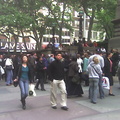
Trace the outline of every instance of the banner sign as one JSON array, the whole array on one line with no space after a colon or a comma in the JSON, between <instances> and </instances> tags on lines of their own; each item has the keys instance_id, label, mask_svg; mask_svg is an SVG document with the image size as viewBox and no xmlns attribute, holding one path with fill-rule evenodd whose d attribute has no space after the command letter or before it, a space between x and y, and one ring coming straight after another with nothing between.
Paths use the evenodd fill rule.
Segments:
<instances>
[{"instance_id":1,"label":"banner sign","mask_svg":"<svg viewBox=\"0 0 120 120\"><path fill-rule=\"evenodd\" d=\"M11 51L15 51L14 50L16 46L16 50L21 51L19 50L23 51L26 51L25 44L23 43L18 42L15 47L15 43L13 42L0 42L0 49L5 50L9 51L7 50ZM26 42L26 46L28 50L35 50L36 46L36 43L32 43Z\"/></svg>"}]
</instances>

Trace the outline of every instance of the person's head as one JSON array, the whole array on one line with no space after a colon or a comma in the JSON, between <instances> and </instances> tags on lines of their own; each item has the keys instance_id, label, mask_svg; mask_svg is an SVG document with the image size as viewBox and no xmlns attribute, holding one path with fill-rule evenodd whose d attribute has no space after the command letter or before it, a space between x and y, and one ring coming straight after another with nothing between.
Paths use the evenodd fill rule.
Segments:
<instances>
[{"instance_id":1,"label":"person's head","mask_svg":"<svg viewBox=\"0 0 120 120\"><path fill-rule=\"evenodd\" d=\"M89 58L89 55L86 51L84 54L84 57Z\"/></svg>"},{"instance_id":2,"label":"person's head","mask_svg":"<svg viewBox=\"0 0 120 120\"><path fill-rule=\"evenodd\" d=\"M54 54L51 54L50 57L54 57Z\"/></svg>"},{"instance_id":3,"label":"person's head","mask_svg":"<svg viewBox=\"0 0 120 120\"><path fill-rule=\"evenodd\" d=\"M107 51L106 56L107 58L111 58L113 54L114 53L108 52Z\"/></svg>"},{"instance_id":4,"label":"person's head","mask_svg":"<svg viewBox=\"0 0 120 120\"><path fill-rule=\"evenodd\" d=\"M62 58L62 54L61 53L57 53L56 52L55 57L57 60L61 60Z\"/></svg>"},{"instance_id":5,"label":"person's head","mask_svg":"<svg viewBox=\"0 0 120 120\"><path fill-rule=\"evenodd\" d=\"M42 55L41 57L40 55L38 59L40 60L38 61L40 61L44 60L43 59Z\"/></svg>"},{"instance_id":6,"label":"person's head","mask_svg":"<svg viewBox=\"0 0 120 120\"><path fill-rule=\"evenodd\" d=\"M71 60L73 61L77 61L77 57L73 56L72 56Z\"/></svg>"},{"instance_id":7,"label":"person's head","mask_svg":"<svg viewBox=\"0 0 120 120\"><path fill-rule=\"evenodd\" d=\"M102 54L102 51L100 49L96 49L95 53L96 51L96 54Z\"/></svg>"},{"instance_id":8,"label":"person's head","mask_svg":"<svg viewBox=\"0 0 120 120\"><path fill-rule=\"evenodd\" d=\"M119 51L117 49L113 49L112 52L115 53Z\"/></svg>"},{"instance_id":9,"label":"person's head","mask_svg":"<svg viewBox=\"0 0 120 120\"><path fill-rule=\"evenodd\" d=\"M28 62L28 58L27 55L22 55L22 63L27 63Z\"/></svg>"},{"instance_id":10,"label":"person's head","mask_svg":"<svg viewBox=\"0 0 120 120\"><path fill-rule=\"evenodd\" d=\"M77 54L77 58L80 58L81 57L80 54Z\"/></svg>"},{"instance_id":11,"label":"person's head","mask_svg":"<svg viewBox=\"0 0 120 120\"><path fill-rule=\"evenodd\" d=\"M97 56L93 57L93 62L96 64L100 63L99 62L99 60Z\"/></svg>"}]
</instances>

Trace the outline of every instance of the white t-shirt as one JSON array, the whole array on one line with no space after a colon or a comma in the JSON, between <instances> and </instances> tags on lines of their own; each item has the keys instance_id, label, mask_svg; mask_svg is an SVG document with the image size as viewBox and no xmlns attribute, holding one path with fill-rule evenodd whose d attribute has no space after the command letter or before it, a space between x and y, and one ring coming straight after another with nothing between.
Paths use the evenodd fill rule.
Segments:
<instances>
[{"instance_id":1,"label":"white t-shirt","mask_svg":"<svg viewBox=\"0 0 120 120\"><path fill-rule=\"evenodd\" d=\"M8 58L7 58L5 63L6 67L8 65L13 65L12 59Z\"/></svg>"}]
</instances>

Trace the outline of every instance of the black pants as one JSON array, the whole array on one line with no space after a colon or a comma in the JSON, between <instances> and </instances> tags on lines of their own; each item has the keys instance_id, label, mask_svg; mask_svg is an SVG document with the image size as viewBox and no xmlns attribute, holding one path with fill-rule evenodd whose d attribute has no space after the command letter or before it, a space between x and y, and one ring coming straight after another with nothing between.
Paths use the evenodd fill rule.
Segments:
<instances>
[{"instance_id":1,"label":"black pants","mask_svg":"<svg viewBox=\"0 0 120 120\"><path fill-rule=\"evenodd\" d=\"M38 79L37 83L36 84L35 88L38 88L40 84L42 90L43 88L44 90L44 77L43 76L39 76Z\"/></svg>"}]
</instances>

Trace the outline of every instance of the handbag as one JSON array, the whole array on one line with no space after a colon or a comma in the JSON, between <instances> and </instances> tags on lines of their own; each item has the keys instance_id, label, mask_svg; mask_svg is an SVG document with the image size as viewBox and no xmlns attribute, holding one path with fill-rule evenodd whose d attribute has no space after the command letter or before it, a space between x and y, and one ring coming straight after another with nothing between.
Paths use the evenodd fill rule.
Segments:
<instances>
[{"instance_id":1,"label":"handbag","mask_svg":"<svg viewBox=\"0 0 120 120\"><path fill-rule=\"evenodd\" d=\"M79 73L77 73L73 76L72 81L74 83L79 84L80 82L80 78Z\"/></svg>"},{"instance_id":2,"label":"handbag","mask_svg":"<svg viewBox=\"0 0 120 120\"><path fill-rule=\"evenodd\" d=\"M2 67L1 65L0 68L1 75L5 74L5 72L3 68Z\"/></svg>"},{"instance_id":3,"label":"handbag","mask_svg":"<svg viewBox=\"0 0 120 120\"><path fill-rule=\"evenodd\" d=\"M33 84L29 84L29 96L36 96L36 94L35 89L34 91L35 85Z\"/></svg>"},{"instance_id":4,"label":"handbag","mask_svg":"<svg viewBox=\"0 0 120 120\"><path fill-rule=\"evenodd\" d=\"M13 79L13 83L14 87L17 87L19 83L19 81L15 79L14 81Z\"/></svg>"},{"instance_id":5,"label":"handbag","mask_svg":"<svg viewBox=\"0 0 120 120\"><path fill-rule=\"evenodd\" d=\"M14 87L17 87L19 83L18 81L14 81L13 83Z\"/></svg>"}]
</instances>

